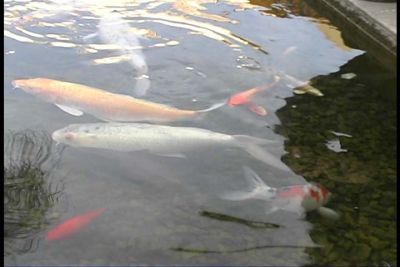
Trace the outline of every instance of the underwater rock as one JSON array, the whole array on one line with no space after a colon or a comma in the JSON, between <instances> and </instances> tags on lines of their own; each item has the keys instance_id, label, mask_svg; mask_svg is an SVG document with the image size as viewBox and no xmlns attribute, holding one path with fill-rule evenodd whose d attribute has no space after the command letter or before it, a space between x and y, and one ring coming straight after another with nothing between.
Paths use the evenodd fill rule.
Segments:
<instances>
[{"instance_id":1,"label":"underwater rock","mask_svg":"<svg viewBox=\"0 0 400 267\"><path fill-rule=\"evenodd\" d=\"M368 259L370 255L372 250L371 247L364 243L360 244L355 244L355 246L351 249L350 254L350 258L355 261L364 261Z\"/></svg>"},{"instance_id":2,"label":"underwater rock","mask_svg":"<svg viewBox=\"0 0 400 267\"><path fill-rule=\"evenodd\" d=\"M337 250L332 250L332 252L328 255L327 259L328 257L328 262L333 263L331 262L335 262L338 258L339 259L341 255L339 253Z\"/></svg>"},{"instance_id":3,"label":"underwater rock","mask_svg":"<svg viewBox=\"0 0 400 267\"><path fill-rule=\"evenodd\" d=\"M384 248L389 246L389 242L381 240L378 238L374 236L370 236L369 239L369 243L373 249L378 250L382 250Z\"/></svg>"}]
</instances>

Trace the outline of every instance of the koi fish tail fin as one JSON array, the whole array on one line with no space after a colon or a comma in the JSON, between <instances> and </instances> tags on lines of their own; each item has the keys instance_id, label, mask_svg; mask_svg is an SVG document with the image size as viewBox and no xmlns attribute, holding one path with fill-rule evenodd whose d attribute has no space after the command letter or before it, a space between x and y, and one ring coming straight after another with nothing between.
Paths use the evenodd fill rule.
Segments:
<instances>
[{"instance_id":1,"label":"koi fish tail fin","mask_svg":"<svg viewBox=\"0 0 400 267\"><path fill-rule=\"evenodd\" d=\"M214 104L208 108L200 110L195 111L199 113L204 113L215 110L225 105L226 105L226 103L228 102L225 101L221 102Z\"/></svg>"},{"instance_id":2,"label":"koi fish tail fin","mask_svg":"<svg viewBox=\"0 0 400 267\"><path fill-rule=\"evenodd\" d=\"M267 151L263 149L260 145L265 144L270 144L277 143L277 141L268 140L254 137L245 135L234 135L235 140L237 140L237 145L246 151L255 158L265 163L278 169L286 171L290 169L279 159Z\"/></svg>"},{"instance_id":3,"label":"koi fish tail fin","mask_svg":"<svg viewBox=\"0 0 400 267\"><path fill-rule=\"evenodd\" d=\"M228 200L236 201L248 199L261 199L268 200L274 197L276 193L276 189L269 186L251 169L247 166L243 166L244 175L246 180L248 184L248 188L243 191L235 191L222 194L221 198Z\"/></svg>"}]
</instances>

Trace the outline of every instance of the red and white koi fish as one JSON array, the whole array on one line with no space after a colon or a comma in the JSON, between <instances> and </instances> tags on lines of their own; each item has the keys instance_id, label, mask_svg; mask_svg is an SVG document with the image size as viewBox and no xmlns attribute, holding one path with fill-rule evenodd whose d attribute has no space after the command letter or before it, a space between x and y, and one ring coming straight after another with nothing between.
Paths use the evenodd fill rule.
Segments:
<instances>
[{"instance_id":1,"label":"red and white koi fish","mask_svg":"<svg viewBox=\"0 0 400 267\"><path fill-rule=\"evenodd\" d=\"M246 166L243 166L245 177L250 187L247 191L239 191L226 193L221 196L221 198L234 201L250 199L259 199L267 201L270 203L272 208L266 213L268 214L280 210L284 210L297 213L301 218L305 212L316 210L323 216L332 219L339 219L339 214L332 210L323 206L327 204L332 194L323 186L319 184L311 184L287 186L278 188L274 188L267 185L265 183L253 170Z\"/></svg>"},{"instance_id":2,"label":"red and white koi fish","mask_svg":"<svg viewBox=\"0 0 400 267\"><path fill-rule=\"evenodd\" d=\"M255 87L242 92L236 94L232 96L228 99L228 104L231 106L246 105L250 111L251 111L261 116L265 116L267 115L267 111L262 107L256 104L252 101L256 94L263 92L275 85L280 79L278 76L275 76L275 80L271 83L266 85Z\"/></svg>"},{"instance_id":3,"label":"red and white koi fish","mask_svg":"<svg viewBox=\"0 0 400 267\"><path fill-rule=\"evenodd\" d=\"M26 92L38 96L43 100L54 104L65 112L75 116L81 116L85 112L105 121L133 122L134 121L148 121L157 122L172 121L182 119L194 118L203 112L211 111L224 105L225 103L216 104L207 109L201 110L185 110L135 98L127 95L111 93L107 91L79 84L43 78L37 78L33 79L17 80L12 81L12 85L17 88L21 88Z\"/></svg>"},{"instance_id":4,"label":"red and white koi fish","mask_svg":"<svg viewBox=\"0 0 400 267\"><path fill-rule=\"evenodd\" d=\"M52 230L47 233L46 238L47 241L51 241L63 239L77 232L82 229L89 224L95 219L105 212L106 208L100 208L82 215L79 215L72 218L59 225Z\"/></svg>"}]
</instances>

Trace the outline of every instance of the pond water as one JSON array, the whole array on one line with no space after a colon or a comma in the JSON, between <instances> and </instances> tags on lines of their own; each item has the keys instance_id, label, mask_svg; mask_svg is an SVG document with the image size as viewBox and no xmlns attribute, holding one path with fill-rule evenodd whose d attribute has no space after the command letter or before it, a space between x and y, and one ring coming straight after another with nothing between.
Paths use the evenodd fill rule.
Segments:
<instances>
[{"instance_id":1,"label":"pond water","mask_svg":"<svg viewBox=\"0 0 400 267\"><path fill-rule=\"evenodd\" d=\"M395 75L372 62L364 52L346 45L338 30L303 1L111 1L16 1L5 1L5 85L5 155L5 264L10 265L137 265L141 264L194 265L271 265L396 266L396 120ZM191 151L183 157L165 157L144 151L128 152L58 145L51 139L51 133L70 124L103 122L92 115L73 116L53 105L12 86L12 80L40 77L86 85L184 109L199 110L225 100L235 93L273 82L276 76L284 78L271 88L256 95L253 101L267 111L267 116L261 116L245 106L224 106L193 119L163 123L172 126L189 126L234 135L247 135L276 141L262 146L288 167L282 171L253 157L244 150L232 147ZM247 189L242 166L250 166L269 186L278 187L320 182L331 191L332 197L327 207L339 213L340 219L332 220L312 211L301 217L289 211L266 212L266 200L229 201L220 197L224 193ZM49 231L70 218L104 208L104 212L80 230L60 240L45 240ZM101 39L101 21L116 17L129 27L127 31L119 33L120 27L109 26ZM312 86L303 86L309 80Z\"/></svg>"}]
</instances>

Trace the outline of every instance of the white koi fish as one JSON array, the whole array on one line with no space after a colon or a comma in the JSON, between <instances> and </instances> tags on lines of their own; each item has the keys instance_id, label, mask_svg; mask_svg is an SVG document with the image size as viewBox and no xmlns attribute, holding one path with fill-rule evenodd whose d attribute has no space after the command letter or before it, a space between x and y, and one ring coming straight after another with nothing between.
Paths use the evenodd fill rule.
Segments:
<instances>
[{"instance_id":1,"label":"white koi fish","mask_svg":"<svg viewBox=\"0 0 400 267\"><path fill-rule=\"evenodd\" d=\"M111 93L107 91L83 85L43 78L38 78L34 79L16 80L11 82L14 87L23 89L27 93L37 96L43 100L54 104L65 112L75 116L82 116L85 112L105 121L148 121L157 122L193 118L204 112L210 111L219 107L223 106L225 102L216 104L207 109L201 110L187 110L179 109L165 105L139 99L126 95Z\"/></svg>"},{"instance_id":2,"label":"white koi fish","mask_svg":"<svg viewBox=\"0 0 400 267\"><path fill-rule=\"evenodd\" d=\"M57 142L76 147L84 147L99 148L126 152L133 151L141 151L145 150L158 155L182 157L182 153L199 150L205 150L217 147L237 147L241 148L257 159L267 164L283 170L288 170L288 167L281 161L271 154L260 147L262 144L274 143L274 141L243 135L230 135L211 131L204 129L188 127L175 127L169 126L138 123L94 123L92 124L73 124L53 132L52 138Z\"/></svg>"},{"instance_id":3,"label":"white koi fish","mask_svg":"<svg viewBox=\"0 0 400 267\"><path fill-rule=\"evenodd\" d=\"M278 188L274 188L267 185L265 183L253 170L246 166L243 166L245 177L249 185L248 191L238 191L226 193L220 196L222 198L228 200L236 201L250 199L258 199L268 201L272 208L266 213L269 214L278 210L284 210L296 213L301 217L303 217L305 212L316 210L323 216L334 220L339 218L339 214L332 210L323 206L327 204L332 194L323 186L319 184L311 184L287 186Z\"/></svg>"},{"instance_id":4,"label":"white koi fish","mask_svg":"<svg viewBox=\"0 0 400 267\"><path fill-rule=\"evenodd\" d=\"M136 96L144 96L149 88L150 86L150 82L148 74L148 68L145 57L141 49L139 38L147 39L134 33L128 23L120 17L117 12L110 12L102 17L98 25L98 32L89 36L93 37L98 35L104 43L114 45L120 48L120 54L125 57L127 61L131 64L136 72L136 82L134 92Z\"/></svg>"}]
</instances>

